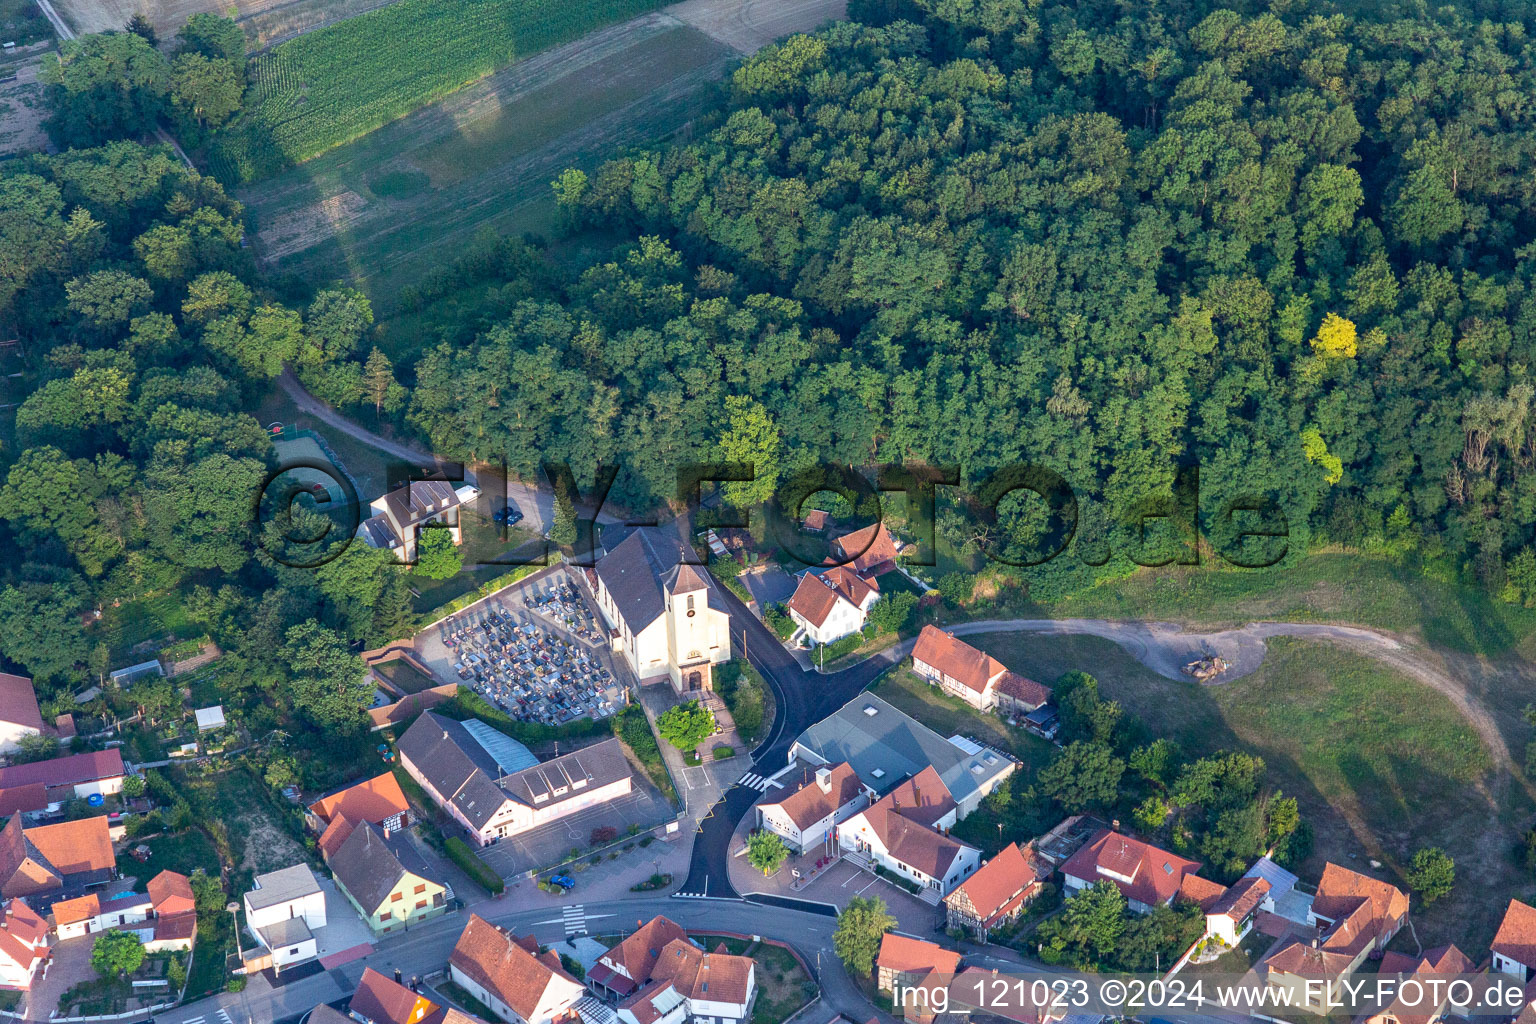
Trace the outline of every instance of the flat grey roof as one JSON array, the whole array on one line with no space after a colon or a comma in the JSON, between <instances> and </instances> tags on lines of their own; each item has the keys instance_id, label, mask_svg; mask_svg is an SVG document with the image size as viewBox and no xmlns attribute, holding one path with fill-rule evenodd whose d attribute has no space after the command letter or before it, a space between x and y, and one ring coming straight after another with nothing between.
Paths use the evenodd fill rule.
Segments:
<instances>
[{"instance_id":1,"label":"flat grey roof","mask_svg":"<svg viewBox=\"0 0 1536 1024\"><path fill-rule=\"evenodd\" d=\"M313 933L301 916L275 922L258 930L269 949L275 950L281 947L289 947L298 945L313 938Z\"/></svg>"},{"instance_id":2,"label":"flat grey roof","mask_svg":"<svg viewBox=\"0 0 1536 1024\"><path fill-rule=\"evenodd\" d=\"M245 895L246 904L252 909L264 909L317 893L322 891L313 873L306 864L298 864L254 878L255 887Z\"/></svg>"}]
</instances>

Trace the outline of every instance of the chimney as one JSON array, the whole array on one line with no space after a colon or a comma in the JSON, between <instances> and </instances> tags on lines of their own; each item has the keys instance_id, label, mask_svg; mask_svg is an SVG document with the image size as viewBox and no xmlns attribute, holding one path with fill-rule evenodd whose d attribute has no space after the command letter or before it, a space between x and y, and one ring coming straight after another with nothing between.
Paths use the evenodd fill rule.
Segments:
<instances>
[{"instance_id":1,"label":"chimney","mask_svg":"<svg viewBox=\"0 0 1536 1024\"><path fill-rule=\"evenodd\" d=\"M394 972L394 980L396 984L400 984L402 980L402 973L399 968L395 968L393 974Z\"/></svg>"},{"instance_id":2,"label":"chimney","mask_svg":"<svg viewBox=\"0 0 1536 1024\"><path fill-rule=\"evenodd\" d=\"M819 789L824 793L830 793L831 787L831 769L824 766L818 768L816 775L816 783Z\"/></svg>"}]
</instances>

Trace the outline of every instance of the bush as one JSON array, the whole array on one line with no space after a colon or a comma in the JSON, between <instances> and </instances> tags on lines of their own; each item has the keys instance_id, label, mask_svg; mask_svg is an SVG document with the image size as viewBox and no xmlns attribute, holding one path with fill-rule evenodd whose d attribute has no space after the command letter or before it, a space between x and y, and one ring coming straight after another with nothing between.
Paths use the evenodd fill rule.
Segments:
<instances>
[{"instance_id":1,"label":"bush","mask_svg":"<svg viewBox=\"0 0 1536 1024\"><path fill-rule=\"evenodd\" d=\"M713 714L698 701L692 700L669 709L657 719L657 730L661 737L679 750L691 750L713 733L715 726Z\"/></svg>"},{"instance_id":2,"label":"bush","mask_svg":"<svg viewBox=\"0 0 1536 1024\"><path fill-rule=\"evenodd\" d=\"M721 745L713 748L713 760L724 760L732 757L736 754L733 747L725 745Z\"/></svg>"},{"instance_id":3,"label":"bush","mask_svg":"<svg viewBox=\"0 0 1536 1024\"><path fill-rule=\"evenodd\" d=\"M672 881L672 875L657 873L651 875L648 879L631 887L632 892L644 892L653 891L664 888L670 885Z\"/></svg>"},{"instance_id":4,"label":"bush","mask_svg":"<svg viewBox=\"0 0 1536 1024\"><path fill-rule=\"evenodd\" d=\"M445 844L445 850L449 858L467 873L480 885L493 895L498 895L505 891L505 882L477 857L466 843L458 837L450 837Z\"/></svg>"},{"instance_id":5,"label":"bush","mask_svg":"<svg viewBox=\"0 0 1536 1024\"><path fill-rule=\"evenodd\" d=\"M591 831L589 838L589 845L594 847L601 846L611 843L617 839L619 834L617 829L612 826L599 826Z\"/></svg>"},{"instance_id":6,"label":"bush","mask_svg":"<svg viewBox=\"0 0 1536 1024\"><path fill-rule=\"evenodd\" d=\"M782 606L774 605L764 611L764 621L780 640L787 641L793 634L798 627L792 618L783 611Z\"/></svg>"}]
</instances>

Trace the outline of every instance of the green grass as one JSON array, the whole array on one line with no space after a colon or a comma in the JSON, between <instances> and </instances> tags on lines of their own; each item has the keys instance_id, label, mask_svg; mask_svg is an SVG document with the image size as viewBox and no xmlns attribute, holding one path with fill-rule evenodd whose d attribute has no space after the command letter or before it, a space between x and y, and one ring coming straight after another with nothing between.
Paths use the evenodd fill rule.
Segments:
<instances>
[{"instance_id":1,"label":"green grass","mask_svg":"<svg viewBox=\"0 0 1536 1024\"><path fill-rule=\"evenodd\" d=\"M655 0L589 0L567 4L552 0L507 0L492 4L477 0L403 0L391 6L365 13L282 44L250 61L249 110L216 151L215 166L226 174L250 181L359 137L428 104L537 51L573 39L602 24L631 17L655 6Z\"/></svg>"},{"instance_id":2,"label":"green grass","mask_svg":"<svg viewBox=\"0 0 1536 1024\"><path fill-rule=\"evenodd\" d=\"M194 828L180 833L163 835L141 840L128 839L125 851L118 857L117 866L122 878L135 878L141 891L148 882L162 871L168 870L189 876L199 867L211 876L218 877L220 870L220 860L212 841L201 830ZM148 860L141 862L126 853L141 843L151 850Z\"/></svg>"},{"instance_id":3,"label":"green grass","mask_svg":"<svg viewBox=\"0 0 1536 1024\"><path fill-rule=\"evenodd\" d=\"M1292 639L1271 639L1264 664L1249 676L1213 687L1159 677L1111 642L1100 638L993 634L967 638L1015 670L1048 683L1067 670L1081 668L1098 677L1103 695L1118 701L1145 725L1150 735L1173 738L1190 757L1221 749L1244 750L1265 758L1268 784L1299 800L1303 817L1315 828L1314 854L1301 868L1302 879L1316 880L1328 860L1364 870L1370 857L1385 862L1385 877L1392 878L1421 846L1440 845L1456 860L1460 882L1452 897L1426 910L1414 905L1419 938L1427 943L1454 941L1464 948L1486 947L1508 898L1529 893L1529 882L1515 866L1510 852L1536 808L1519 785L1499 785L1488 750L1448 698L1367 657L1324 643ZM1507 733L1517 730L1518 709L1506 707L1495 711Z\"/></svg>"},{"instance_id":4,"label":"green grass","mask_svg":"<svg viewBox=\"0 0 1536 1024\"><path fill-rule=\"evenodd\" d=\"M20 48L52 37L52 30L46 18L33 0L0 0L0 42L14 42Z\"/></svg>"},{"instance_id":5,"label":"green grass","mask_svg":"<svg viewBox=\"0 0 1536 1024\"><path fill-rule=\"evenodd\" d=\"M281 271L311 282L346 278L367 292L380 316L380 347L402 367L446 332L452 340L472 336L481 317L504 307L488 295L492 282L476 283L396 322L402 290L420 284L428 270L449 265L484 229L515 236L525 232L549 234L560 225L549 182L569 165L591 172L617 150L662 142L709 114L711 88L733 53L694 28L658 23L638 30L604 35L555 67L542 67L540 59L515 64L443 101L238 192L255 222L257 252ZM411 196L378 197L369 184L396 171L425 173L432 187ZM607 238L590 253L557 254L563 265L607 256Z\"/></svg>"},{"instance_id":6,"label":"green grass","mask_svg":"<svg viewBox=\"0 0 1536 1024\"><path fill-rule=\"evenodd\" d=\"M817 995L817 987L805 970L787 950L762 942L753 951L759 992L752 1014L752 1024L781 1024L801 1009Z\"/></svg>"},{"instance_id":7,"label":"green grass","mask_svg":"<svg viewBox=\"0 0 1536 1024\"><path fill-rule=\"evenodd\" d=\"M151 640L159 640L173 634L179 637L190 636L201 632L187 615L179 593L172 593L125 603L117 607L104 607L102 619L91 635L109 645L114 668L131 663L129 659L137 657L132 648ZM153 651L143 651L141 660L148 660Z\"/></svg>"},{"instance_id":8,"label":"green grass","mask_svg":"<svg viewBox=\"0 0 1536 1024\"><path fill-rule=\"evenodd\" d=\"M881 698L945 736L963 734L1012 754L1022 762L1021 772L1031 775L1050 761L1055 748L1048 742L1023 730L1009 727L1005 721L993 715L979 713L959 699L945 694L913 673L908 667L898 667L884 676L874 690Z\"/></svg>"},{"instance_id":9,"label":"green grass","mask_svg":"<svg viewBox=\"0 0 1536 1024\"><path fill-rule=\"evenodd\" d=\"M1519 646L1536 634L1536 611L1494 600L1478 588L1442 581L1410 566L1376 556L1330 551L1310 555L1293 565L1260 570L1203 568L1146 570L1049 605L1043 612L1054 617L1146 618L1178 621L1206 627L1240 625L1254 620L1344 622L1421 634L1427 642L1457 651L1488 654Z\"/></svg>"},{"instance_id":10,"label":"green grass","mask_svg":"<svg viewBox=\"0 0 1536 1024\"><path fill-rule=\"evenodd\" d=\"M373 671L407 694L413 694L440 685L438 681L426 675L403 660L398 660L373 666Z\"/></svg>"}]
</instances>

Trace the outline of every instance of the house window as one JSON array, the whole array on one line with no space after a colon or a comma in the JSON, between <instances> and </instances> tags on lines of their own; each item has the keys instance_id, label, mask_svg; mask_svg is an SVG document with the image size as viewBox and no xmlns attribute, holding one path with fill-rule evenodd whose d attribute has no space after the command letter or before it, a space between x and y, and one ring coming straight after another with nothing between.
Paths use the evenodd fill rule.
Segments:
<instances>
[{"instance_id":1,"label":"house window","mask_svg":"<svg viewBox=\"0 0 1536 1024\"><path fill-rule=\"evenodd\" d=\"M380 922L389 920L390 916L389 912L387 911L379 913L378 918Z\"/></svg>"},{"instance_id":2,"label":"house window","mask_svg":"<svg viewBox=\"0 0 1536 1024\"><path fill-rule=\"evenodd\" d=\"M397 902L403 899L404 895L402 892L397 891L391 894L391 902Z\"/></svg>"},{"instance_id":3,"label":"house window","mask_svg":"<svg viewBox=\"0 0 1536 1024\"><path fill-rule=\"evenodd\" d=\"M414 891L415 894L421 894L426 891L426 887L425 883L415 886Z\"/></svg>"},{"instance_id":4,"label":"house window","mask_svg":"<svg viewBox=\"0 0 1536 1024\"><path fill-rule=\"evenodd\" d=\"M414 909L420 910L428 906L428 901L423 899L417 902Z\"/></svg>"}]
</instances>

